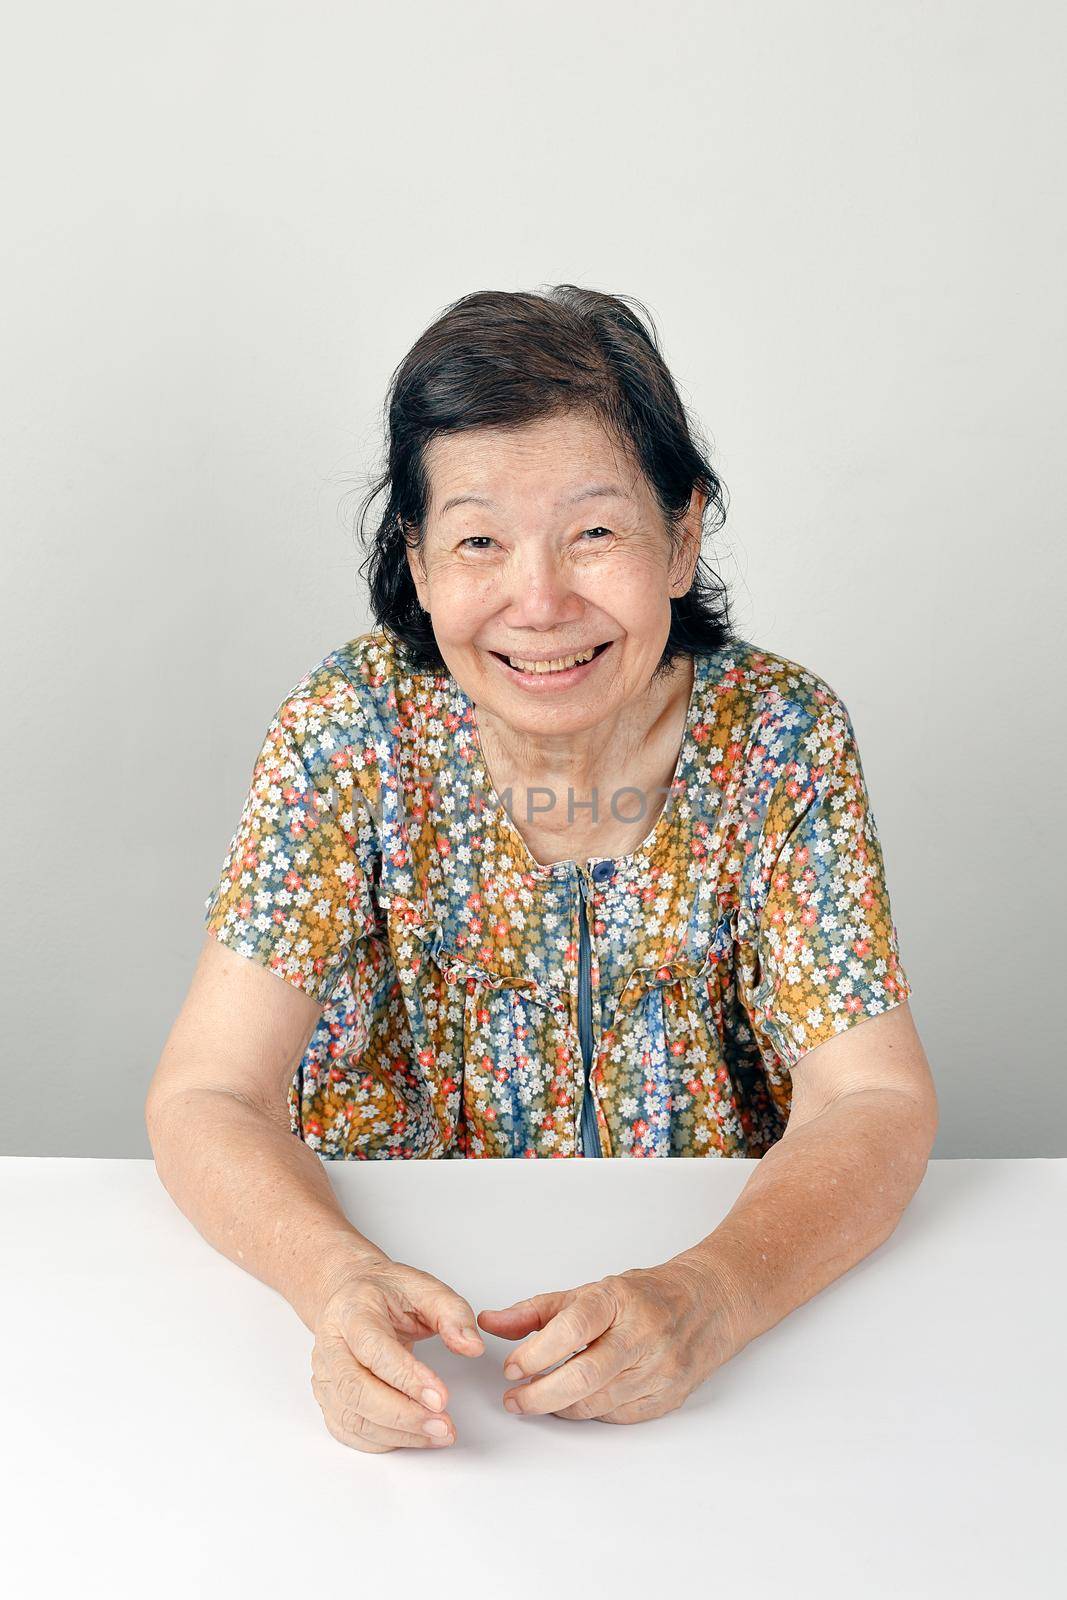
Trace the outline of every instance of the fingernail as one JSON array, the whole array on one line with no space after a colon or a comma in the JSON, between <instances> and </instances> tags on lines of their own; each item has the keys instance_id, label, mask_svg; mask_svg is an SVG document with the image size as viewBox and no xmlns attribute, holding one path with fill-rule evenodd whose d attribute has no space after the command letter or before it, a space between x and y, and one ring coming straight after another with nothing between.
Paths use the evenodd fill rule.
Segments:
<instances>
[{"instance_id":1,"label":"fingernail","mask_svg":"<svg viewBox=\"0 0 1067 1600\"><path fill-rule=\"evenodd\" d=\"M513 1361L505 1364L503 1371L505 1376L509 1379L515 1379L520 1378L523 1374L520 1366Z\"/></svg>"},{"instance_id":2,"label":"fingernail","mask_svg":"<svg viewBox=\"0 0 1067 1600\"><path fill-rule=\"evenodd\" d=\"M438 1410L442 1409L443 1403L442 1399L438 1391L428 1387L423 1389L422 1394L422 1400L424 1404L434 1410Z\"/></svg>"},{"instance_id":3,"label":"fingernail","mask_svg":"<svg viewBox=\"0 0 1067 1600\"><path fill-rule=\"evenodd\" d=\"M477 1329L469 1325L464 1325L459 1331L461 1336L469 1341L482 1342L481 1337Z\"/></svg>"},{"instance_id":4,"label":"fingernail","mask_svg":"<svg viewBox=\"0 0 1067 1600\"><path fill-rule=\"evenodd\" d=\"M521 1409L518 1403L514 1398L509 1397L504 1400L505 1408L512 1413L520 1413Z\"/></svg>"},{"instance_id":5,"label":"fingernail","mask_svg":"<svg viewBox=\"0 0 1067 1600\"><path fill-rule=\"evenodd\" d=\"M448 1423L441 1418L427 1420L423 1425L423 1431L428 1435L439 1438L447 1438L451 1431Z\"/></svg>"}]
</instances>

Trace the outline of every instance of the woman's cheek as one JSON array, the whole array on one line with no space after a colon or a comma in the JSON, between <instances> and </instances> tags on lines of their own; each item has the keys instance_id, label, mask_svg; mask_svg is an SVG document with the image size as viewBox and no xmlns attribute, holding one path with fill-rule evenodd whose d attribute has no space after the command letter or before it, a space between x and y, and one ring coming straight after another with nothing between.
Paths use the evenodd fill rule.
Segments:
<instances>
[{"instance_id":1,"label":"woman's cheek","mask_svg":"<svg viewBox=\"0 0 1067 1600\"><path fill-rule=\"evenodd\" d=\"M462 574L452 573L437 586L437 592L431 603L444 627L454 625L458 633L463 633L496 608L503 590L498 576L468 571Z\"/></svg>"}]
</instances>

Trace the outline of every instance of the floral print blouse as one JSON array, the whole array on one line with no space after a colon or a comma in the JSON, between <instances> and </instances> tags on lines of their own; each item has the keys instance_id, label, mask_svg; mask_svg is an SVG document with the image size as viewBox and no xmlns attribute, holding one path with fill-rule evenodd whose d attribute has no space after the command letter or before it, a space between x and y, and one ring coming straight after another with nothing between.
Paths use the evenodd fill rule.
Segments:
<instances>
[{"instance_id":1,"label":"floral print blouse","mask_svg":"<svg viewBox=\"0 0 1067 1600\"><path fill-rule=\"evenodd\" d=\"M291 1130L324 1158L760 1156L785 1132L793 1066L812 1047L908 998L880 847L850 716L840 697L812 671L739 638L697 659L679 760L665 804L642 845L628 856L538 864L495 791L481 750L474 705L450 674L412 673L384 630L358 636L326 656L286 696L266 731L242 813L206 908L206 926L217 940L311 996L322 1010L288 1093Z\"/></svg>"}]
</instances>

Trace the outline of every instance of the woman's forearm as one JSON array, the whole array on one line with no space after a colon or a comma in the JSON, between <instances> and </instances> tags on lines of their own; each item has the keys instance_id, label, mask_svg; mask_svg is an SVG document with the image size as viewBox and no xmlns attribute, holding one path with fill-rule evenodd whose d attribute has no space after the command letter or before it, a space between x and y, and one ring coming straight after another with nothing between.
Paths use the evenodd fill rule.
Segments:
<instances>
[{"instance_id":1,"label":"woman's forearm","mask_svg":"<svg viewBox=\"0 0 1067 1600\"><path fill-rule=\"evenodd\" d=\"M930 1119L914 1095L891 1089L868 1089L841 1096L807 1122L789 1126L785 1135L762 1157L730 1212L706 1238L672 1259L696 1266L711 1285L721 1324L725 1359L862 1260L891 1234L925 1174L934 1134Z\"/></svg>"},{"instance_id":2,"label":"woman's forearm","mask_svg":"<svg viewBox=\"0 0 1067 1600\"><path fill-rule=\"evenodd\" d=\"M157 1172L176 1204L211 1245L257 1278L279 1291L311 1330L337 1272L361 1258L388 1260L386 1253L359 1232L344 1217L318 1156L279 1121L227 1091L195 1089L166 1096L147 1105L146 1120Z\"/></svg>"}]
</instances>

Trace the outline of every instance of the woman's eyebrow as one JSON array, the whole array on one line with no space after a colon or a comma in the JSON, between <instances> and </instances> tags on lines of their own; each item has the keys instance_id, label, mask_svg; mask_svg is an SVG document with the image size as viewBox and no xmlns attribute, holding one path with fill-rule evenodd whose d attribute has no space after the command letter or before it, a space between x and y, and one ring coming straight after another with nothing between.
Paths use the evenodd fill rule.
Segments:
<instances>
[{"instance_id":1,"label":"woman's eyebrow","mask_svg":"<svg viewBox=\"0 0 1067 1600\"><path fill-rule=\"evenodd\" d=\"M628 499L632 498L621 487L611 484L594 484L582 488L567 496L562 497L558 503L572 505L584 500L598 497ZM471 494L463 494L448 498L443 504L439 515L444 516L449 510L462 504L477 504L492 509L497 509L496 502L487 497Z\"/></svg>"}]
</instances>

